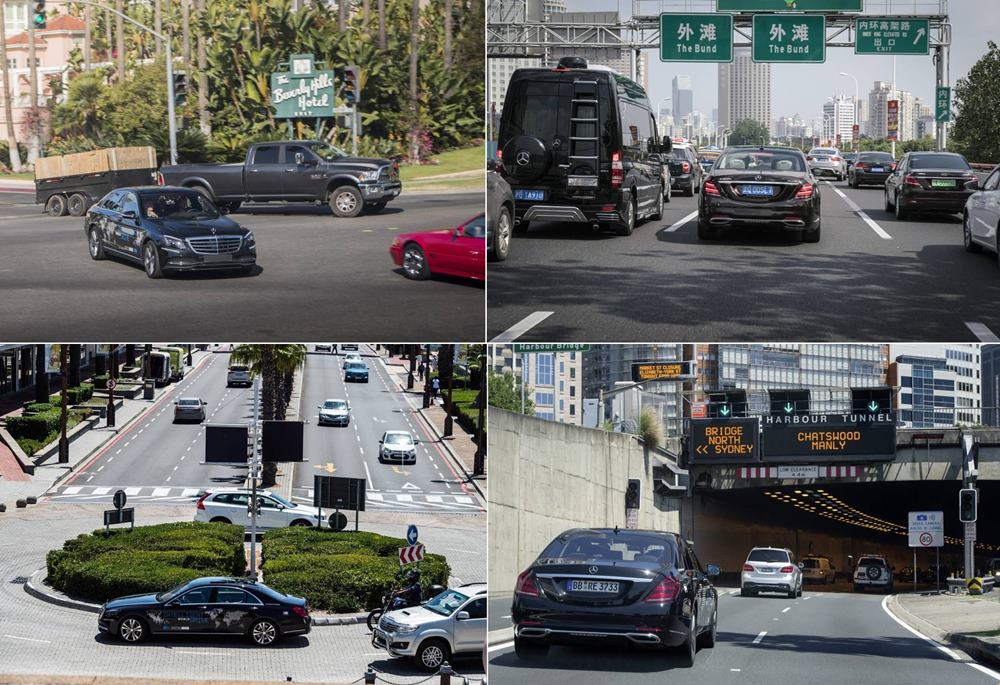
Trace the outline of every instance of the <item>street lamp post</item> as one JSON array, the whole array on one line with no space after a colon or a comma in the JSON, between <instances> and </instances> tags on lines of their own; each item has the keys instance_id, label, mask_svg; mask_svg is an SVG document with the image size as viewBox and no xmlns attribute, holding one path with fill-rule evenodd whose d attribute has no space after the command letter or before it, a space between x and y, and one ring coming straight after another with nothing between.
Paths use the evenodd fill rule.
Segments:
<instances>
[{"instance_id":1,"label":"street lamp post","mask_svg":"<svg viewBox=\"0 0 1000 685\"><path fill-rule=\"evenodd\" d=\"M857 78L853 75L846 72L840 72L841 76L849 77L853 79L855 84L855 95L853 104L854 108L854 124L860 126L859 113L859 84ZM853 131L852 134L852 149L853 147Z\"/></svg>"}]
</instances>

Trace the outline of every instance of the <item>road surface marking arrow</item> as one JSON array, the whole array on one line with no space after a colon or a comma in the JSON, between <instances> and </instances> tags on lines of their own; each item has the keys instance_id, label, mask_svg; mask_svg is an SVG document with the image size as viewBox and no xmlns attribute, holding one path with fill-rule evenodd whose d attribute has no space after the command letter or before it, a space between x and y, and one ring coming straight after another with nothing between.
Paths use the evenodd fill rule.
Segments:
<instances>
[{"instance_id":1,"label":"road surface marking arrow","mask_svg":"<svg viewBox=\"0 0 1000 685\"><path fill-rule=\"evenodd\" d=\"M419 487L408 482L407 483L403 485L401 489L405 490L407 489L420 490L420 488Z\"/></svg>"},{"instance_id":2,"label":"road surface marking arrow","mask_svg":"<svg viewBox=\"0 0 1000 685\"><path fill-rule=\"evenodd\" d=\"M325 470L330 473L336 472L336 466L332 463L328 463L324 465L319 464L315 465L314 464L314 468Z\"/></svg>"}]
</instances>

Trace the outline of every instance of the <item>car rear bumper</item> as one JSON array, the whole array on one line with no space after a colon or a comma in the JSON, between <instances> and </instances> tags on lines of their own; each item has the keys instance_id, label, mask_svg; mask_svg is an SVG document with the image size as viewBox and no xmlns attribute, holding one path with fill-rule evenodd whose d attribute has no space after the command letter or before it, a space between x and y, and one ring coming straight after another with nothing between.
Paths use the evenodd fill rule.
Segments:
<instances>
[{"instance_id":1,"label":"car rear bumper","mask_svg":"<svg viewBox=\"0 0 1000 685\"><path fill-rule=\"evenodd\" d=\"M721 227L734 226L769 226L791 230L813 229L820 223L820 214L814 207L811 200L787 201L770 205L753 205L715 196L705 196L699 208L699 221L708 225Z\"/></svg>"},{"instance_id":2,"label":"car rear bumper","mask_svg":"<svg viewBox=\"0 0 1000 685\"><path fill-rule=\"evenodd\" d=\"M884 185L886 180L891 174L891 172L879 173L865 172L854 170L853 177L858 184L873 184Z\"/></svg>"},{"instance_id":3,"label":"car rear bumper","mask_svg":"<svg viewBox=\"0 0 1000 685\"><path fill-rule=\"evenodd\" d=\"M630 192L619 190L602 190L597 193L581 197L566 196L562 191L555 197L543 202L515 201L515 223L546 221L550 222L587 223L622 222L627 200L631 197Z\"/></svg>"},{"instance_id":4,"label":"car rear bumper","mask_svg":"<svg viewBox=\"0 0 1000 685\"><path fill-rule=\"evenodd\" d=\"M656 625L637 625L633 627L617 626L552 624L538 625L515 624L514 634L517 638L545 644L564 645L610 644L631 645L652 648L677 646L684 643L689 633L689 627L678 619L672 617Z\"/></svg>"},{"instance_id":5,"label":"car rear bumper","mask_svg":"<svg viewBox=\"0 0 1000 685\"><path fill-rule=\"evenodd\" d=\"M671 176L671 189L688 189L694 187L694 174L680 174Z\"/></svg>"},{"instance_id":6,"label":"car rear bumper","mask_svg":"<svg viewBox=\"0 0 1000 685\"><path fill-rule=\"evenodd\" d=\"M971 193L959 192L944 193L929 191L911 192L901 193L900 201L903 206L914 211L936 211L952 213L958 213L963 211L967 200Z\"/></svg>"},{"instance_id":7,"label":"car rear bumper","mask_svg":"<svg viewBox=\"0 0 1000 685\"><path fill-rule=\"evenodd\" d=\"M772 574L750 573L745 572L741 574L741 588L748 590L761 591L791 591L797 588L798 584L794 574L784 574L778 573Z\"/></svg>"}]
</instances>

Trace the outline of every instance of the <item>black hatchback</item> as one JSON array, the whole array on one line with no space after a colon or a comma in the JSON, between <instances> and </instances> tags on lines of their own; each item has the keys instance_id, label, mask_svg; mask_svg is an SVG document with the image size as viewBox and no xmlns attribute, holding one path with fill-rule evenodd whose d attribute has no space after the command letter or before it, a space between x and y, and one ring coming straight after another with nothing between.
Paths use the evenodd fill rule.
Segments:
<instances>
[{"instance_id":1,"label":"black hatchback","mask_svg":"<svg viewBox=\"0 0 1000 685\"><path fill-rule=\"evenodd\" d=\"M153 635L188 634L223 634L247 636L258 646L269 646L285 636L307 634L312 629L307 600L282 594L261 583L229 577L205 577L190 581L165 592L127 596L110 600L102 606L98 621L99 632L114 635L128 643L137 643Z\"/></svg>"},{"instance_id":2,"label":"black hatchback","mask_svg":"<svg viewBox=\"0 0 1000 685\"><path fill-rule=\"evenodd\" d=\"M551 645L573 645L634 646L642 648L680 647L684 665L693 665L698 645L713 647L716 639L718 593L711 580L720 572L712 563L703 569L691 546L674 532L615 529L570 529L553 540L528 569L518 576L512 606L515 652L522 659L541 658Z\"/></svg>"},{"instance_id":3,"label":"black hatchback","mask_svg":"<svg viewBox=\"0 0 1000 685\"><path fill-rule=\"evenodd\" d=\"M166 272L225 270L246 274L252 271L256 263L256 246L254 234L226 216L203 194L188 188L156 186L117 188L90 208L85 216L85 230L92 259L101 260L108 256L120 257L142 264L148 278L160 278Z\"/></svg>"}]
</instances>

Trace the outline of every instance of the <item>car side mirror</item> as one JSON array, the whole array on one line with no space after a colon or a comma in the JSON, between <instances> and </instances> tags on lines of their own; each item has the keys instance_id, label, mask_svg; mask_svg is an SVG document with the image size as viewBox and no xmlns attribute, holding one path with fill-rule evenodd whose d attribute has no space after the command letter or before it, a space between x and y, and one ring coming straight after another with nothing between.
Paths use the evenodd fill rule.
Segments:
<instances>
[{"instance_id":1,"label":"car side mirror","mask_svg":"<svg viewBox=\"0 0 1000 685\"><path fill-rule=\"evenodd\" d=\"M470 614L466 611L459 611L456 615L456 620L467 620L470 618Z\"/></svg>"},{"instance_id":2,"label":"car side mirror","mask_svg":"<svg viewBox=\"0 0 1000 685\"><path fill-rule=\"evenodd\" d=\"M297 152L294 156L295 161L297 165L303 165L305 162L305 155L301 152Z\"/></svg>"},{"instance_id":3,"label":"car side mirror","mask_svg":"<svg viewBox=\"0 0 1000 685\"><path fill-rule=\"evenodd\" d=\"M800 561L797 565L799 569L803 569L804 567L803 563L801 562Z\"/></svg>"},{"instance_id":4,"label":"car side mirror","mask_svg":"<svg viewBox=\"0 0 1000 685\"><path fill-rule=\"evenodd\" d=\"M672 139L668 136L664 136L661 143L660 148L660 153L670 153L672 150Z\"/></svg>"},{"instance_id":5,"label":"car side mirror","mask_svg":"<svg viewBox=\"0 0 1000 685\"><path fill-rule=\"evenodd\" d=\"M206 401L202 401L202 405L205 406L207 406L207 402Z\"/></svg>"},{"instance_id":6,"label":"car side mirror","mask_svg":"<svg viewBox=\"0 0 1000 685\"><path fill-rule=\"evenodd\" d=\"M981 189L979 184L978 179L971 179L964 184L966 189L975 191Z\"/></svg>"},{"instance_id":7,"label":"car side mirror","mask_svg":"<svg viewBox=\"0 0 1000 685\"><path fill-rule=\"evenodd\" d=\"M707 574L710 577L715 577L719 576L721 572L719 566L715 564L708 564L706 568Z\"/></svg>"},{"instance_id":8,"label":"car side mirror","mask_svg":"<svg viewBox=\"0 0 1000 685\"><path fill-rule=\"evenodd\" d=\"M127 210L121 215L127 219L137 219L138 215L136 211L132 210Z\"/></svg>"},{"instance_id":9,"label":"car side mirror","mask_svg":"<svg viewBox=\"0 0 1000 685\"><path fill-rule=\"evenodd\" d=\"M178 405L178 401L174 401L173 403L174 405Z\"/></svg>"}]
</instances>

